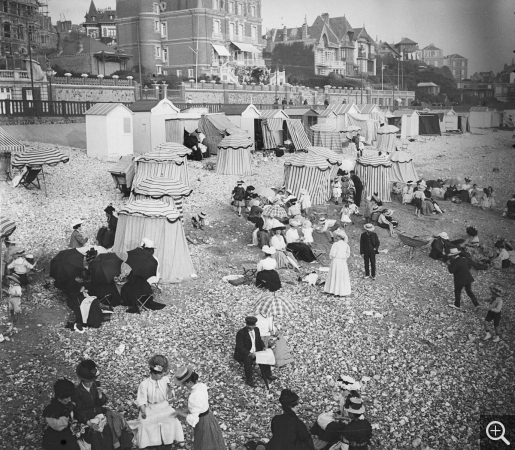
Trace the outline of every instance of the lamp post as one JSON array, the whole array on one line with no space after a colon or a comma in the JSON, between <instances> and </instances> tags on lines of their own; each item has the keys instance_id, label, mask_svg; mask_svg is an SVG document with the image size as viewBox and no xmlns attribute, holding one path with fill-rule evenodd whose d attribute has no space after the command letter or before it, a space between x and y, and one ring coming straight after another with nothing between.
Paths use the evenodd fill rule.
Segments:
<instances>
[{"instance_id":1,"label":"lamp post","mask_svg":"<svg viewBox=\"0 0 515 450\"><path fill-rule=\"evenodd\" d=\"M48 87L48 100L49 110L52 115L52 104L53 100L52 91L52 77L54 73L53 69L49 66L46 70L46 73L49 84Z\"/></svg>"}]
</instances>

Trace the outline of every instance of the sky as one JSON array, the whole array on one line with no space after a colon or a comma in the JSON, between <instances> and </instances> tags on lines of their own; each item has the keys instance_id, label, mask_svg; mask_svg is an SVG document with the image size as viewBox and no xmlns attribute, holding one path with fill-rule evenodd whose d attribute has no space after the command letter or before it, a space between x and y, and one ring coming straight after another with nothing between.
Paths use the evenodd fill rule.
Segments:
<instances>
[{"instance_id":1,"label":"sky","mask_svg":"<svg viewBox=\"0 0 515 450\"><path fill-rule=\"evenodd\" d=\"M502 69L505 63L510 64L515 57L515 3L511 0L302 0L262 0L263 33L269 28L301 26L306 16L310 26L319 14L326 13L333 17L345 15L352 26L356 28L365 26L369 35L375 39L395 43L404 37L408 37L418 43L420 49L432 43L443 50L444 55L457 53L469 59L469 76L475 72L493 70L495 74ZM82 23L86 12L89 8L90 0L48 0L50 14L54 22L59 20L61 12L74 23ZM116 0L94 0L97 8L116 7Z\"/></svg>"}]
</instances>

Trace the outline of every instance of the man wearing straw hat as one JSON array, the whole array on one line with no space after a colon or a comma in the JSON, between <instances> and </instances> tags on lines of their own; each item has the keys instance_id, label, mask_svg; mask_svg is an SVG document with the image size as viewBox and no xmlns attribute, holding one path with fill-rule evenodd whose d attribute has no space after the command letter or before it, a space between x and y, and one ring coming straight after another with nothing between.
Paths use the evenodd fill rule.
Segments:
<instances>
[{"instance_id":1,"label":"man wearing straw hat","mask_svg":"<svg viewBox=\"0 0 515 450\"><path fill-rule=\"evenodd\" d=\"M461 256L460 251L456 248L451 248L449 254L450 260L447 262L449 273L453 274L454 278L454 282L455 300L454 304L449 304L448 306L457 310L461 310L460 300L461 302L461 293L464 287L467 294L470 298L476 310L479 310L479 304L474 294L471 289L471 285L474 280L470 272L468 259Z\"/></svg>"}]
</instances>

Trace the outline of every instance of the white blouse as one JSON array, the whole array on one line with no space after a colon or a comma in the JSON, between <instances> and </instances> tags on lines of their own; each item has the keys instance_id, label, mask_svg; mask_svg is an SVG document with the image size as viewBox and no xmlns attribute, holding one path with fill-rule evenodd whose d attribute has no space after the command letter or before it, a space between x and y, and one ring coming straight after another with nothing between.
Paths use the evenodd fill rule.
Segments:
<instances>
[{"instance_id":1,"label":"white blouse","mask_svg":"<svg viewBox=\"0 0 515 450\"><path fill-rule=\"evenodd\" d=\"M286 248L286 243L283 236L281 235L273 235L270 241L270 245L274 247L276 250L280 251L284 251Z\"/></svg>"},{"instance_id":2,"label":"white blouse","mask_svg":"<svg viewBox=\"0 0 515 450\"><path fill-rule=\"evenodd\" d=\"M188 399L188 407L189 413L186 418L187 423L191 426L195 427L199 421L199 414L206 412L209 408L208 387L203 383L196 383L192 388L192 390Z\"/></svg>"},{"instance_id":3,"label":"white blouse","mask_svg":"<svg viewBox=\"0 0 515 450\"><path fill-rule=\"evenodd\" d=\"M300 237L297 229L291 228L286 232L286 242L289 243L294 243L299 241L300 239Z\"/></svg>"},{"instance_id":4,"label":"white blouse","mask_svg":"<svg viewBox=\"0 0 515 450\"><path fill-rule=\"evenodd\" d=\"M170 383L169 377L165 376L158 380L154 380L150 377L141 382L138 389L136 402L138 407L149 404L155 404L163 402L168 400L168 383Z\"/></svg>"},{"instance_id":5,"label":"white blouse","mask_svg":"<svg viewBox=\"0 0 515 450\"><path fill-rule=\"evenodd\" d=\"M267 257L259 261L257 265L257 270L258 272L264 270L275 270L277 267L277 262L275 259Z\"/></svg>"}]
</instances>

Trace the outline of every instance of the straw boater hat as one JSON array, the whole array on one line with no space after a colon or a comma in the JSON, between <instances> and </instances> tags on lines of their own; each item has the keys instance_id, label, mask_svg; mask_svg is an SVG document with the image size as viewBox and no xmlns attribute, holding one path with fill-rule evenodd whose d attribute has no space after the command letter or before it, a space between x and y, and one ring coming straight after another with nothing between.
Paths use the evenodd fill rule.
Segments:
<instances>
[{"instance_id":1,"label":"straw boater hat","mask_svg":"<svg viewBox=\"0 0 515 450\"><path fill-rule=\"evenodd\" d=\"M379 207L376 203L373 207L373 211L379 210Z\"/></svg>"},{"instance_id":2,"label":"straw boater hat","mask_svg":"<svg viewBox=\"0 0 515 450\"><path fill-rule=\"evenodd\" d=\"M180 385L181 385L193 374L193 370L189 367L185 366L181 367L175 372L174 379L175 384Z\"/></svg>"},{"instance_id":3,"label":"straw boater hat","mask_svg":"<svg viewBox=\"0 0 515 450\"><path fill-rule=\"evenodd\" d=\"M237 180L237 185L243 185L244 183L244 181L242 180L238 181Z\"/></svg>"},{"instance_id":4,"label":"straw boater hat","mask_svg":"<svg viewBox=\"0 0 515 450\"><path fill-rule=\"evenodd\" d=\"M289 223L291 227L298 227L302 224L301 223L299 220L295 219L290 219Z\"/></svg>"},{"instance_id":5,"label":"straw boater hat","mask_svg":"<svg viewBox=\"0 0 515 450\"><path fill-rule=\"evenodd\" d=\"M454 257L460 256L460 252L461 253L457 248L451 248L449 252L449 256Z\"/></svg>"},{"instance_id":6,"label":"straw boater hat","mask_svg":"<svg viewBox=\"0 0 515 450\"><path fill-rule=\"evenodd\" d=\"M13 254L13 256L22 256L26 254L24 253L26 253L24 249L20 249L16 250Z\"/></svg>"},{"instance_id":7,"label":"straw boater hat","mask_svg":"<svg viewBox=\"0 0 515 450\"><path fill-rule=\"evenodd\" d=\"M409 180L408 182L407 180L407 185L413 185L414 184L413 180Z\"/></svg>"},{"instance_id":8,"label":"straw boater hat","mask_svg":"<svg viewBox=\"0 0 515 450\"><path fill-rule=\"evenodd\" d=\"M73 228L78 225L81 225L83 222L84 221L80 219L76 219L71 222L71 227Z\"/></svg>"},{"instance_id":9,"label":"straw boater hat","mask_svg":"<svg viewBox=\"0 0 515 450\"><path fill-rule=\"evenodd\" d=\"M143 238L141 243L141 247L149 248L154 249L156 248L154 242L151 240L147 238Z\"/></svg>"},{"instance_id":10,"label":"straw boater hat","mask_svg":"<svg viewBox=\"0 0 515 450\"><path fill-rule=\"evenodd\" d=\"M277 252L276 251L275 247L271 246L268 246L266 245L262 247L262 251L266 254L273 255Z\"/></svg>"},{"instance_id":11,"label":"straw boater hat","mask_svg":"<svg viewBox=\"0 0 515 450\"><path fill-rule=\"evenodd\" d=\"M346 375L343 375L338 378L336 385L341 388L339 389L351 391L353 390L357 391L361 390L361 383L357 382L354 378L351 377Z\"/></svg>"},{"instance_id":12,"label":"straw boater hat","mask_svg":"<svg viewBox=\"0 0 515 450\"><path fill-rule=\"evenodd\" d=\"M199 215L199 217L203 218L207 217L207 214L203 212L200 212Z\"/></svg>"},{"instance_id":13,"label":"straw boater hat","mask_svg":"<svg viewBox=\"0 0 515 450\"><path fill-rule=\"evenodd\" d=\"M441 237L442 239L449 240L449 237L447 233L446 232L442 232L438 234L438 237Z\"/></svg>"},{"instance_id":14,"label":"straw boater hat","mask_svg":"<svg viewBox=\"0 0 515 450\"><path fill-rule=\"evenodd\" d=\"M364 228L366 231L370 231L371 232L375 230L375 227L371 224L366 224L365 223Z\"/></svg>"},{"instance_id":15,"label":"straw boater hat","mask_svg":"<svg viewBox=\"0 0 515 450\"><path fill-rule=\"evenodd\" d=\"M271 223L272 230L283 229L287 228L286 227L285 225L280 222L276 219L273 219L272 224Z\"/></svg>"},{"instance_id":16,"label":"straw boater hat","mask_svg":"<svg viewBox=\"0 0 515 450\"><path fill-rule=\"evenodd\" d=\"M7 279L8 279L18 284L20 284L20 280L18 276L15 274L10 274L12 275L7 275Z\"/></svg>"},{"instance_id":17,"label":"straw boater hat","mask_svg":"<svg viewBox=\"0 0 515 450\"><path fill-rule=\"evenodd\" d=\"M336 236L337 236L343 239L347 238L345 231L339 228L333 233L335 237Z\"/></svg>"},{"instance_id":18,"label":"straw boater hat","mask_svg":"<svg viewBox=\"0 0 515 450\"><path fill-rule=\"evenodd\" d=\"M343 409L348 413L352 413L358 415L364 414L365 412L365 408L363 404L363 400L359 397L352 397L348 399L348 405Z\"/></svg>"}]
</instances>

